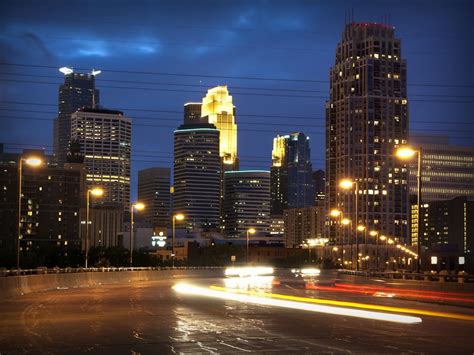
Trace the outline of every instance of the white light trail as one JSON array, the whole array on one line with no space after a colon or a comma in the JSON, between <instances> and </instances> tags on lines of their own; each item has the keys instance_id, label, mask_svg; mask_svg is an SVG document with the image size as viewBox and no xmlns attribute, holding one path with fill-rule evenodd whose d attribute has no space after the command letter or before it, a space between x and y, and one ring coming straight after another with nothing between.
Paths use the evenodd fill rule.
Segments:
<instances>
[{"instance_id":1,"label":"white light trail","mask_svg":"<svg viewBox=\"0 0 474 355\"><path fill-rule=\"evenodd\" d=\"M422 319L418 317L407 316L398 314L376 312L339 307L319 305L271 298L265 297L228 292L219 291L184 283L179 283L172 287L177 292L182 294L191 295L202 296L233 301L286 308L314 312L369 319L408 324L422 323Z\"/></svg>"},{"instance_id":2,"label":"white light trail","mask_svg":"<svg viewBox=\"0 0 474 355\"><path fill-rule=\"evenodd\" d=\"M274 269L271 267L230 267L225 270L225 276L229 276L250 277L265 275L271 275L274 273Z\"/></svg>"}]
</instances>

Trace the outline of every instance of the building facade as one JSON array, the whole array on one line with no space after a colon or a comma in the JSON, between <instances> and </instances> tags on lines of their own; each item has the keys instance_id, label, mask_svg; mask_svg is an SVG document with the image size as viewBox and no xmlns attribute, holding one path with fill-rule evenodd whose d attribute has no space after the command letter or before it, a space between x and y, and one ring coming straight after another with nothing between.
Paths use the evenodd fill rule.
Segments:
<instances>
[{"instance_id":1,"label":"building facade","mask_svg":"<svg viewBox=\"0 0 474 355\"><path fill-rule=\"evenodd\" d=\"M20 222L20 265L25 265L24 261L28 254L33 254L40 260L45 257L51 250L56 248L58 256L67 256L67 253L73 250L80 250L81 243L79 236L79 213L81 201L81 171L65 169L51 163L52 157L47 156L41 151L26 151L22 154L0 153L0 219L1 229L0 246L2 257L5 261L4 267L9 263L14 265L18 232L19 171L18 166L19 159L31 155L40 156L43 162L40 166L33 168L23 163L22 172L22 190ZM46 260L43 262L53 262L53 260Z\"/></svg>"},{"instance_id":2,"label":"building facade","mask_svg":"<svg viewBox=\"0 0 474 355\"><path fill-rule=\"evenodd\" d=\"M427 137L410 135L410 144L414 146L422 148L422 198L423 202L443 200L451 199L458 196L469 196L474 197L474 147L464 146L458 146L449 144L449 138L444 136L436 137ZM409 179L410 195L417 195L417 163L415 158L409 167Z\"/></svg>"},{"instance_id":3,"label":"building facade","mask_svg":"<svg viewBox=\"0 0 474 355\"><path fill-rule=\"evenodd\" d=\"M286 247L291 248L298 248L305 242L310 239L319 239L324 237L325 223L326 218L324 204L319 204L319 205L304 207L303 208L287 209L284 212L284 242Z\"/></svg>"},{"instance_id":4,"label":"building facade","mask_svg":"<svg viewBox=\"0 0 474 355\"><path fill-rule=\"evenodd\" d=\"M225 184L224 209L224 230L226 234L236 236L242 235L246 233L248 229L253 228L259 233L268 233L270 218L270 172L266 171L257 171L249 170L247 171L229 171L225 173L224 184Z\"/></svg>"},{"instance_id":5,"label":"building facade","mask_svg":"<svg viewBox=\"0 0 474 355\"><path fill-rule=\"evenodd\" d=\"M103 203L93 206L89 211L89 248L100 247L108 248L113 247L120 246L119 237L124 230L124 210L122 204L118 203ZM83 248L85 248L86 233L86 212L85 208L82 208L80 214L80 231L81 239L83 242Z\"/></svg>"},{"instance_id":6,"label":"building facade","mask_svg":"<svg viewBox=\"0 0 474 355\"><path fill-rule=\"evenodd\" d=\"M326 104L326 202L327 210L338 208L344 215L357 223L404 241L408 239L408 166L394 157L394 151L400 145L407 144L408 136L408 113L406 61L402 58L400 39L395 37L394 28L383 24L365 23L351 23L345 26L341 41L337 46L335 63L330 72L330 99ZM328 231L330 240L336 243L349 241L349 231L340 227L335 221L330 221ZM359 191L345 192L339 190L339 181L347 178L358 181ZM355 199L358 203L358 219L356 222Z\"/></svg>"},{"instance_id":7,"label":"building facade","mask_svg":"<svg viewBox=\"0 0 474 355\"><path fill-rule=\"evenodd\" d=\"M176 222L178 226L185 227L189 230L202 230L218 228L220 219L220 190L221 162L219 154L219 132L213 124L196 124L192 125L181 125L174 133L174 160L173 213L185 214L184 222Z\"/></svg>"},{"instance_id":8,"label":"building facade","mask_svg":"<svg viewBox=\"0 0 474 355\"><path fill-rule=\"evenodd\" d=\"M312 176L312 167L310 153L309 138L304 133L298 132L288 135L275 137L273 142L271 176L271 214L282 215L285 208L296 208L314 205L314 186Z\"/></svg>"},{"instance_id":9,"label":"building facade","mask_svg":"<svg viewBox=\"0 0 474 355\"><path fill-rule=\"evenodd\" d=\"M132 123L129 117L124 116L122 112L113 110L84 108L77 111L71 115L71 139L78 143L84 158L86 173L86 184L88 188L99 186L104 189L104 196L99 200L103 203L108 202L122 204L125 210L129 208L130 194L131 148Z\"/></svg>"},{"instance_id":10,"label":"building facade","mask_svg":"<svg viewBox=\"0 0 474 355\"><path fill-rule=\"evenodd\" d=\"M77 73L70 70L65 71L64 82L59 88L58 109L59 113L54 122L53 141L53 152L57 162L60 166L65 163L69 145L71 138L71 114L81 107L93 107L99 104L99 91L95 87L95 75L91 73Z\"/></svg>"},{"instance_id":11,"label":"building facade","mask_svg":"<svg viewBox=\"0 0 474 355\"><path fill-rule=\"evenodd\" d=\"M325 184L326 186L325 172L322 170L315 170L317 171L313 171L313 175L314 193L314 203L315 205L320 203L320 202L325 200Z\"/></svg>"},{"instance_id":12,"label":"building facade","mask_svg":"<svg viewBox=\"0 0 474 355\"><path fill-rule=\"evenodd\" d=\"M141 212L144 221L152 227L162 227L166 228L170 223L170 209L171 205L170 184L171 170L168 168L154 167L138 171L138 200L146 205L146 209Z\"/></svg>"}]
</instances>

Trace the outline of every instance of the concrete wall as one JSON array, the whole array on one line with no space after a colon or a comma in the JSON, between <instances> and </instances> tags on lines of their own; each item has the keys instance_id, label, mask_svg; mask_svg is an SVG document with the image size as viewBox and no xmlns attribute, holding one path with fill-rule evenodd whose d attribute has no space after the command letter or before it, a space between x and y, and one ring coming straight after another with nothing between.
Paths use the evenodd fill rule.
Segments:
<instances>
[{"instance_id":1,"label":"concrete wall","mask_svg":"<svg viewBox=\"0 0 474 355\"><path fill-rule=\"evenodd\" d=\"M147 281L180 278L205 277L218 277L223 275L223 269L210 269L200 270L193 269L189 270L151 270L137 271L91 272L67 273L33 275L0 277L0 299L12 298L26 294L64 288L92 287L104 284L122 284L141 281Z\"/></svg>"}]
</instances>

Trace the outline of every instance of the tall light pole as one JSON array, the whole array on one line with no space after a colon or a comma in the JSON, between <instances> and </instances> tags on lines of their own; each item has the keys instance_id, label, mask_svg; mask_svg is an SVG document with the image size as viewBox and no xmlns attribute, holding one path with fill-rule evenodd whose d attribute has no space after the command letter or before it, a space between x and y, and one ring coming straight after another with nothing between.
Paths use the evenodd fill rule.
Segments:
<instances>
[{"instance_id":1,"label":"tall light pole","mask_svg":"<svg viewBox=\"0 0 474 355\"><path fill-rule=\"evenodd\" d=\"M360 232L364 231L364 243L366 246L366 227L363 225L358 225L357 227L357 231ZM357 257L356 270L359 270L359 245L360 244L356 243L356 249ZM357 239L357 234L356 237Z\"/></svg>"},{"instance_id":2,"label":"tall light pole","mask_svg":"<svg viewBox=\"0 0 474 355\"><path fill-rule=\"evenodd\" d=\"M358 257L358 249L359 251L358 242L358 222L359 224L358 215L358 200L359 186L357 181L355 180L348 179L344 179L339 182L339 187L344 190L352 190L352 188L355 188L355 192L354 196L355 202L355 223L352 225L355 227L354 234L355 232L356 249L357 259ZM356 270L358 270L358 262L356 262ZM352 250L352 244L351 246L351 252Z\"/></svg>"},{"instance_id":3,"label":"tall light pole","mask_svg":"<svg viewBox=\"0 0 474 355\"><path fill-rule=\"evenodd\" d=\"M343 218L340 220L341 226L350 226L352 225L352 221L347 218ZM342 247L342 262L344 268L344 247ZM352 263L352 246L350 243L351 250L351 254L350 258ZM351 227L350 229L352 229ZM343 233L344 235L344 232Z\"/></svg>"},{"instance_id":4,"label":"tall light pole","mask_svg":"<svg viewBox=\"0 0 474 355\"><path fill-rule=\"evenodd\" d=\"M134 238L134 210L140 211L144 209L145 207L146 206L142 203L138 202L134 203L130 203L130 217L131 221L130 236L130 259L129 257L130 267L134 266L133 265L133 258Z\"/></svg>"},{"instance_id":5,"label":"tall light pole","mask_svg":"<svg viewBox=\"0 0 474 355\"><path fill-rule=\"evenodd\" d=\"M176 220L180 221L184 220L184 215L182 214L174 214L172 220L172 251L171 255L172 259L172 266L174 269L175 251L175 222Z\"/></svg>"},{"instance_id":6,"label":"tall light pole","mask_svg":"<svg viewBox=\"0 0 474 355\"><path fill-rule=\"evenodd\" d=\"M343 212L337 209L332 209L329 214L330 216L331 217L335 219L339 219L339 221L340 227L341 227L343 216ZM341 263L343 267L344 253L344 246L343 233L341 233Z\"/></svg>"},{"instance_id":7,"label":"tall light pole","mask_svg":"<svg viewBox=\"0 0 474 355\"><path fill-rule=\"evenodd\" d=\"M16 267L19 271L20 267L20 253L21 247L20 242L22 238L21 231L21 217L22 187L23 161L27 165L33 167L39 167L43 162L41 158L33 156L26 158L20 155L18 165L18 219L17 230L16 253Z\"/></svg>"},{"instance_id":8,"label":"tall light pole","mask_svg":"<svg viewBox=\"0 0 474 355\"><path fill-rule=\"evenodd\" d=\"M105 191L101 188L94 188L92 189L88 189L86 193L86 228L85 249L85 268L88 268L89 243L89 234L90 214L90 195L92 195L96 197L101 197Z\"/></svg>"},{"instance_id":9,"label":"tall light pole","mask_svg":"<svg viewBox=\"0 0 474 355\"><path fill-rule=\"evenodd\" d=\"M369 232L369 235L373 237L375 236L376 238L376 263L377 271L379 268L379 249L378 251L379 245L379 232L374 230L373 230Z\"/></svg>"},{"instance_id":10,"label":"tall light pole","mask_svg":"<svg viewBox=\"0 0 474 355\"><path fill-rule=\"evenodd\" d=\"M421 264L421 249L422 227L422 215L421 211L422 197L422 148L415 149L410 147L399 147L395 152L396 157L402 160L407 160L412 159L415 154L419 155L418 156L417 167L417 207L418 219L417 228L418 232L417 245L417 253L418 255L416 269L418 274L420 272Z\"/></svg>"},{"instance_id":11,"label":"tall light pole","mask_svg":"<svg viewBox=\"0 0 474 355\"><path fill-rule=\"evenodd\" d=\"M249 235L252 234L253 234L257 231L253 228L248 228L246 232L246 248L247 264L249 261L249 243L250 239Z\"/></svg>"}]
</instances>

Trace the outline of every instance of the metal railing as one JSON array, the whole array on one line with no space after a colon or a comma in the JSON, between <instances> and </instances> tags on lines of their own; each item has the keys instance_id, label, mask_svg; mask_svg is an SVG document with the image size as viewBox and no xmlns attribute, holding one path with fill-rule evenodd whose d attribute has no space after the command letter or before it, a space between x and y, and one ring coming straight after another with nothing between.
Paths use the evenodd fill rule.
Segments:
<instances>
[{"instance_id":1,"label":"metal railing","mask_svg":"<svg viewBox=\"0 0 474 355\"><path fill-rule=\"evenodd\" d=\"M416 280L423 281L453 282L463 283L466 282L474 282L474 276L462 271L458 273L445 271L447 270L438 272L430 271L426 271L422 273L417 273L409 270L389 271L378 271L374 270L360 271L341 269L337 271L342 274L369 277L378 277L390 279Z\"/></svg>"},{"instance_id":2,"label":"metal railing","mask_svg":"<svg viewBox=\"0 0 474 355\"><path fill-rule=\"evenodd\" d=\"M0 276L15 276L28 275L51 274L76 273L91 272L111 272L134 271L151 271L174 270L200 270L217 269L221 269L224 267L216 266L206 266L194 267L181 267L176 267L106 267L74 268L69 267L67 268L60 268L58 267L54 268L40 267L32 269L0 269Z\"/></svg>"}]
</instances>

